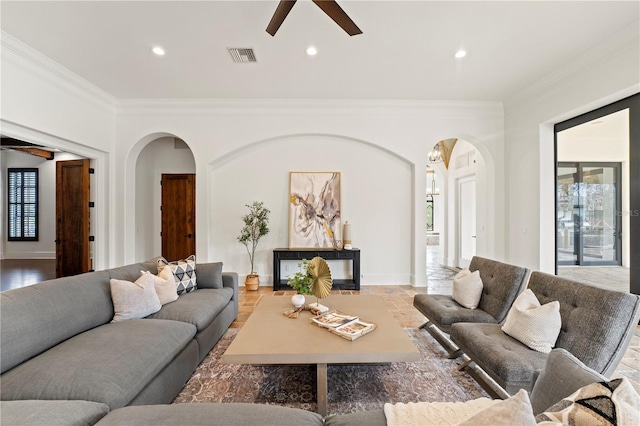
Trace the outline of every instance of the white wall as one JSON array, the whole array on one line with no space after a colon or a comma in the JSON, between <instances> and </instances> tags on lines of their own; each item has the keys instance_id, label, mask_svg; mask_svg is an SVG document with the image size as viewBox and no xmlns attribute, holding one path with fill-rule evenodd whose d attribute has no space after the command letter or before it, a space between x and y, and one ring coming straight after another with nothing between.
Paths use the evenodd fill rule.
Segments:
<instances>
[{"instance_id":1,"label":"white wall","mask_svg":"<svg viewBox=\"0 0 640 426\"><path fill-rule=\"evenodd\" d=\"M39 179L39 230L38 241L6 241L6 237L2 237L3 247L3 258L10 259L55 259L56 217L56 162L77 159L81 157L67 153L55 153L55 159L50 161L39 157L15 151L3 151L3 159L0 171L5 182L8 168L37 168ZM4 185L2 195L3 210L2 223L2 236L6 235L7 225L6 207L8 200Z\"/></svg>"},{"instance_id":2,"label":"white wall","mask_svg":"<svg viewBox=\"0 0 640 426\"><path fill-rule=\"evenodd\" d=\"M271 211L270 232L259 245L256 255L259 274L272 283L272 248L288 246L289 203L288 205L289 171L341 171L342 221L348 220L352 225L352 245L361 250L362 283L410 283L412 234L411 234L412 170L408 162L369 144L342 137L322 135L296 135L262 142L243 155L212 169L211 178L210 231L215 239L211 252L214 258L224 259L226 267L246 275L248 271L248 257L244 247L236 239L242 225L241 216L246 213L245 204L262 200Z\"/></svg>"},{"instance_id":3,"label":"white wall","mask_svg":"<svg viewBox=\"0 0 640 426\"><path fill-rule=\"evenodd\" d=\"M245 204L259 198L274 210L272 233L259 245L258 269L269 284L272 266L270 249L287 245L288 214L286 207L289 172L295 170L342 172L344 219L353 222L353 242L362 249L363 283L401 283L426 284L425 212L424 207L426 155L435 141L452 134L466 134L488 153L500 158L502 147L502 108L496 103L423 102L290 101L166 101L162 102L144 101L122 102L119 112L115 163L123 166L115 174L116 185L124 190L124 212L136 203L134 164L145 145L163 132L179 137L188 143L194 154L197 178L197 255L201 260L221 261L241 274L247 273L245 248L235 241ZM116 222L122 224L122 264L137 260L132 240L136 226L129 216L123 214ZM493 201L502 202L503 181L493 180L490 192L498 195ZM503 250L503 241L488 243L495 250ZM386 195L376 189L393 187ZM499 223L497 219L489 225L493 231ZM497 232L487 233L493 239ZM379 198L392 195L390 200Z\"/></svg>"},{"instance_id":4,"label":"white wall","mask_svg":"<svg viewBox=\"0 0 640 426\"><path fill-rule=\"evenodd\" d=\"M195 164L191 150L186 147L182 148L183 144L179 144L180 148L176 148L175 137L162 137L151 142L141 151L136 164L136 202L135 213L136 225L134 242L135 246L136 260L141 261L150 259L161 255L162 243L160 235L162 226L161 221L161 174L166 173L195 173Z\"/></svg>"},{"instance_id":5,"label":"white wall","mask_svg":"<svg viewBox=\"0 0 640 426\"><path fill-rule=\"evenodd\" d=\"M546 272L553 273L555 269L554 187L553 124L595 109L640 91L640 48L636 24L621 30L559 69L553 74L533 85L525 91L512 97L505 102L505 132L508 226L507 252L509 262Z\"/></svg>"}]
</instances>

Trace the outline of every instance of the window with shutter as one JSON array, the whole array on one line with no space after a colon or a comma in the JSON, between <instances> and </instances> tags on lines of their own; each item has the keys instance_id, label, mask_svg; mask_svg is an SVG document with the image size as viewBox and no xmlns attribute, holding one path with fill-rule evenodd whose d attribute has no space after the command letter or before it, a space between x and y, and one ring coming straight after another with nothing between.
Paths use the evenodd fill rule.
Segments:
<instances>
[{"instance_id":1,"label":"window with shutter","mask_svg":"<svg viewBox=\"0 0 640 426\"><path fill-rule=\"evenodd\" d=\"M38 241L38 168L8 168L8 241Z\"/></svg>"}]
</instances>

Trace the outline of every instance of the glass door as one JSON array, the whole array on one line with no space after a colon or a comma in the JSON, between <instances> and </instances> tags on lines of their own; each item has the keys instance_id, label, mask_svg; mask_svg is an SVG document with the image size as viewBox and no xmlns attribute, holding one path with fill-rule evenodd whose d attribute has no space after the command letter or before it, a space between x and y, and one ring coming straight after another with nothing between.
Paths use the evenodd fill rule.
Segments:
<instances>
[{"instance_id":1,"label":"glass door","mask_svg":"<svg viewBox=\"0 0 640 426\"><path fill-rule=\"evenodd\" d=\"M621 265L621 190L620 186L621 176L621 163L581 163L558 163L557 190L557 257L559 265Z\"/></svg>"}]
</instances>

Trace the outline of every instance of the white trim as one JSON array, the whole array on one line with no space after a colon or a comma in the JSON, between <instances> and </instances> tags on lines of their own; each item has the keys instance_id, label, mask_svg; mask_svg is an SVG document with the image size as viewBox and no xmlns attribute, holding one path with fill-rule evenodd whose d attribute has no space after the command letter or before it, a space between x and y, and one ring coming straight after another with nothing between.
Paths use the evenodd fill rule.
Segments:
<instances>
[{"instance_id":1,"label":"white trim","mask_svg":"<svg viewBox=\"0 0 640 426\"><path fill-rule=\"evenodd\" d=\"M637 41L638 37L637 28L637 20L618 30L617 32L601 41L595 46L554 71L523 90L511 96L504 100L505 109L516 109L523 105L531 102L537 99L548 96L549 92L554 91L553 87L558 87L570 80L583 69L588 68L595 63L599 63L604 61L608 58L612 58L625 53L629 49L637 49Z\"/></svg>"}]
</instances>

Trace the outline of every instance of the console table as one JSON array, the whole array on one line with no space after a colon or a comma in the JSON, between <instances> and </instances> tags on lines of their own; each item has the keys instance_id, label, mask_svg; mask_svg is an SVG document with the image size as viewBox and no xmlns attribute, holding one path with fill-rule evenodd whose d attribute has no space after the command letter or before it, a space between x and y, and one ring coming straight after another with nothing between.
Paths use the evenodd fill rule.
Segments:
<instances>
[{"instance_id":1,"label":"console table","mask_svg":"<svg viewBox=\"0 0 640 426\"><path fill-rule=\"evenodd\" d=\"M277 248L273 250L273 290L282 290L291 289L286 279L281 279L281 260L296 260L300 261L304 259L310 260L315 257L319 256L326 260L352 260L353 279L333 279L333 288L355 290L360 290L360 249L342 250L338 250L327 248L289 249L287 248Z\"/></svg>"}]
</instances>

